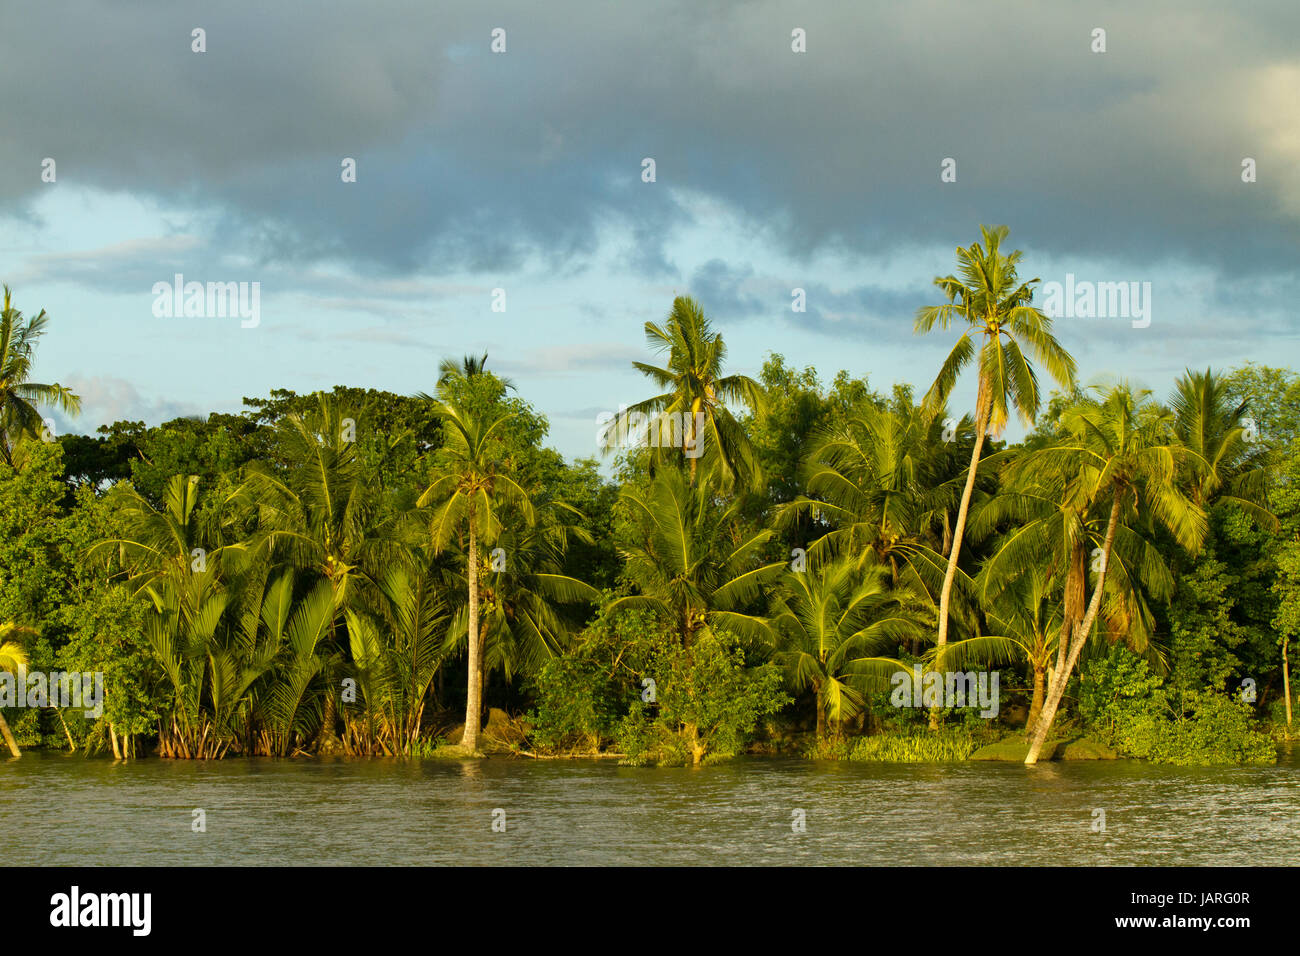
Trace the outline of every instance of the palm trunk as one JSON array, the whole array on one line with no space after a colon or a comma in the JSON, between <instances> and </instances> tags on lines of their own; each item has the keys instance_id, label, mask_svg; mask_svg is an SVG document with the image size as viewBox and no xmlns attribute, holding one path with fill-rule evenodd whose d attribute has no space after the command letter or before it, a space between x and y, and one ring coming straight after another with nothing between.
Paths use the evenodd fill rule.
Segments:
<instances>
[{"instance_id":1,"label":"palm trunk","mask_svg":"<svg viewBox=\"0 0 1300 956\"><path fill-rule=\"evenodd\" d=\"M1042 712L1033 733L1029 751L1025 760L1026 766L1035 764L1057 711L1066 686L1099 611L1104 592L1104 582L1107 571L1119 520L1121 504L1120 492L1116 488L1113 493L1112 505L1102 552L1102 560L1097 582L1084 620L1072 638L1069 654L1063 667L1055 675Z\"/></svg>"},{"instance_id":2,"label":"palm trunk","mask_svg":"<svg viewBox=\"0 0 1300 956\"><path fill-rule=\"evenodd\" d=\"M1032 734L1035 728L1043 707L1045 687L1045 665L1036 662L1033 667L1034 674L1033 681L1033 693L1026 726L1027 731Z\"/></svg>"},{"instance_id":3,"label":"palm trunk","mask_svg":"<svg viewBox=\"0 0 1300 956\"><path fill-rule=\"evenodd\" d=\"M468 592L468 686L465 725L461 745L472 752L478 750L481 719L482 686L480 668L481 647L478 623L479 611L478 578L478 542L474 524L474 516L471 512L469 519Z\"/></svg>"},{"instance_id":4,"label":"palm trunk","mask_svg":"<svg viewBox=\"0 0 1300 956\"><path fill-rule=\"evenodd\" d=\"M1288 728L1292 725L1292 709L1291 696L1289 688L1289 668L1288 653L1289 637L1284 639L1283 644L1283 667L1284 689L1286 704L1286 715Z\"/></svg>"},{"instance_id":5,"label":"palm trunk","mask_svg":"<svg viewBox=\"0 0 1300 956\"><path fill-rule=\"evenodd\" d=\"M21 752L12 734L11 730L2 713L0 713L0 734L8 748L12 757L17 758L22 756Z\"/></svg>"},{"instance_id":6,"label":"palm trunk","mask_svg":"<svg viewBox=\"0 0 1300 956\"><path fill-rule=\"evenodd\" d=\"M983 396L984 389L980 388L981 396L977 414L975 443L952 537L952 544L940 598L938 617L937 647L942 648L947 644L950 598L955 578L965 525L975 482L987 425L989 401ZM937 730L939 725L939 709L933 708L930 713L930 729Z\"/></svg>"}]
</instances>

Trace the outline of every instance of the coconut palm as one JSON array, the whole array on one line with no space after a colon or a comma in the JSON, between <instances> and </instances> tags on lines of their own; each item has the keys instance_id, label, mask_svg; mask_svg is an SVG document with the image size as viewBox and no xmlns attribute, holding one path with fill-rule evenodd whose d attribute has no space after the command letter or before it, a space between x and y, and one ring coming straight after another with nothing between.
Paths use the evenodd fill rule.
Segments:
<instances>
[{"instance_id":1,"label":"coconut palm","mask_svg":"<svg viewBox=\"0 0 1300 956\"><path fill-rule=\"evenodd\" d=\"M1142 517L1166 530L1181 547L1193 553L1199 549L1208 528L1205 512L1179 487L1179 474L1192 454L1173 437L1174 414L1150 402L1148 391L1136 391L1122 383L1066 409L1061 421L1067 437L1060 445L1034 453L1035 465L1047 471L1071 475L1071 493L1108 512L1097 565L1097 580L1083 620L1071 636L1062 666L1054 675L1040 717L1032 735L1026 764L1035 763L1052 723L1064 691L1101 608L1107 574L1121 524Z\"/></svg>"},{"instance_id":2,"label":"coconut palm","mask_svg":"<svg viewBox=\"0 0 1300 956\"><path fill-rule=\"evenodd\" d=\"M580 623L566 608L575 609L600 601L600 593L589 585L561 572L570 538L592 543L591 535L575 523L582 515L564 502L552 501L536 505L534 524L504 527L492 554L482 561L479 576L480 598L480 631L483 643L482 664L485 682L493 670L500 670L508 680L516 674L534 675L546 661L560 654ZM458 647L464 641L467 625L463 608L449 632Z\"/></svg>"},{"instance_id":3,"label":"coconut palm","mask_svg":"<svg viewBox=\"0 0 1300 956\"><path fill-rule=\"evenodd\" d=\"M956 250L960 276L950 275L933 280L947 298L946 304L919 308L914 330L921 334L937 328L946 330L956 317L967 326L945 360L924 401L931 410L945 404L961 372L974 361L978 370L974 445L956 519L940 601L937 646L947 642L950 598L956 574L969 507L986 435L1000 436L1013 409L1025 423L1033 421L1041 404L1037 375L1026 353L1042 365L1065 389L1073 388L1077 364L1052 334L1052 320L1031 304L1035 279L1022 283L1016 271L1022 252L1001 253L1001 244L1008 234L1007 226L981 227L983 242Z\"/></svg>"},{"instance_id":4,"label":"coconut palm","mask_svg":"<svg viewBox=\"0 0 1300 956\"><path fill-rule=\"evenodd\" d=\"M444 446L435 456L432 480L417 502L419 508L429 507L429 526L432 546L438 554L447 550L463 531L468 535L466 554L467 602L468 687L465 726L461 746L474 753L478 747L482 700L479 562L479 544L492 544L502 532L502 510L511 509L513 517L525 524L534 524L535 517L528 493L510 476L511 464L501 437L517 414L494 402L471 410L439 401L434 407L444 424Z\"/></svg>"},{"instance_id":5,"label":"coconut palm","mask_svg":"<svg viewBox=\"0 0 1300 956\"><path fill-rule=\"evenodd\" d=\"M811 689L816 697L818 739L825 738L827 719L838 734L843 721L857 715L864 705L863 680L856 668L860 659L885 648L891 649L923 632L926 620L917 610L914 596L892 588L890 568L878 561L864 567L861 562L843 558L803 572L787 572L782 579L782 589L771 619L777 642L773 660L784 668L790 686L797 691Z\"/></svg>"},{"instance_id":6,"label":"coconut palm","mask_svg":"<svg viewBox=\"0 0 1300 956\"><path fill-rule=\"evenodd\" d=\"M678 446L673 454L680 460L689 461L690 483L696 483L698 467L702 462L725 491L739 483L759 487L760 471L753 447L741 426L727 406L728 401L742 403L752 412L760 412L767 406L762 385L745 375L723 375L727 347L698 304L689 297L676 297L666 323L646 322L645 331L648 345L668 358L663 368L639 361L632 364L664 391L627 408L625 414L648 416L653 424L652 455L657 458L664 456L662 414L681 425L680 435L668 428ZM613 449L618 432L617 423L605 431L601 442L606 450Z\"/></svg>"},{"instance_id":7,"label":"coconut palm","mask_svg":"<svg viewBox=\"0 0 1300 956\"><path fill-rule=\"evenodd\" d=\"M855 408L845 419L817 433L799 473L807 494L776 509L778 528L809 517L828 530L810 546L809 556L823 561L837 555L857 555L861 561L878 560L889 566L893 586L907 586L937 607L947 562L940 550L946 535L946 518L960 492L961 472L952 453L957 441L945 442L943 415L925 415L918 409L888 409L865 403ZM953 431L970 432L969 418ZM965 586L970 582L959 569L958 577Z\"/></svg>"},{"instance_id":8,"label":"coconut palm","mask_svg":"<svg viewBox=\"0 0 1300 956\"><path fill-rule=\"evenodd\" d=\"M1032 697L1026 725L1027 731L1035 726L1044 702L1047 679L1062 631L1062 605L1054 594L1049 575L1039 567L1019 576L1012 582L997 589L985 587L984 574L990 573L986 567L977 580L977 588L987 599L984 611L992 633L952 642L937 650L933 665L937 670L960 671L975 665L987 667L1004 662L1022 662L1028 665L1032 676Z\"/></svg>"},{"instance_id":9,"label":"coconut palm","mask_svg":"<svg viewBox=\"0 0 1300 956\"><path fill-rule=\"evenodd\" d=\"M0 312L0 453L6 463L13 464L13 448L24 436L40 436L45 425L36 406L43 405L58 408L68 414L74 415L80 412L80 399L69 388L57 384L39 384L30 381L36 343L46 330L48 318L44 310L29 319L12 306L10 289L6 285L3 290L3 308Z\"/></svg>"},{"instance_id":10,"label":"coconut palm","mask_svg":"<svg viewBox=\"0 0 1300 956\"><path fill-rule=\"evenodd\" d=\"M688 646L706 629L727 629L742 637L765 639L771 637L767 618L750 610L760 598L764 586L776 582L785 564L764 562L760 551L773 534L769 528L750 533L737 532L734 522L741 506L736 499L723 506L699 486L689 486L686 477L675 469L661 470L646 486L624 486L619 501L632 517L633 539L619 548L625 560L624 575L641 593L617 599L610 608L643 607L658 611L675 624L682 643Z\"/></svg>"},{"instance_id":11,"label":"coconut palm","mask_svg":"<svg viewBox=\"0 0 1300 956\"><path fill-rule=\"evenodd\" d=\"M1191 499L1204 508L1217 502L1231 503L1266 527L1277 528L1277 520L1267 509L1267 471L1263 464L1264 450L1251 443L1245 421L1249 408L1248 402L1233 402L1226 380L1208 368L1204 373L1188 371L1176 381L1171 406L1174 416L1173 430L1178 439L1193 455L1188 460L1186 481Z\"/></svg>"}]
</instances>

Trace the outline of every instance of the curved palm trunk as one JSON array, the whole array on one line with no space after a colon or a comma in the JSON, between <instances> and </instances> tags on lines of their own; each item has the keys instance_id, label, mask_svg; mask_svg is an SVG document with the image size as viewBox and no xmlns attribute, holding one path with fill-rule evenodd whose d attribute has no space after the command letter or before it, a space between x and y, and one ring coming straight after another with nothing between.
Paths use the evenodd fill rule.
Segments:
<instances>
[{"instance_id":1,"label":"curved palm trunk","mask_svg":"<svg viewBox=\"0 0 1300 956\"><path fill-rule=\"evenodd\" d=\"M4 714L0 714L0 734L8 748L12 757L17 758L22 756L21 752L3 715Z\"/></svg>"},{"instance_id":2,"label":"curved palm trunk","mask_svg":"<svg viewBox=\"0 0 1300 956\"><path fill-rule=\"evenodd\" d=\"M468 594L468 687L465 724L461 745L471 751L477 751L481 724L482 679L481 674L481 646L478 623L479 613L478 574L478 542L474 524L474 517L472 512L469 517Z\"/></svg>"},{"instance_id":3,"label":"curved palm trunk","mask_svg":"<svg viewBox=\"0 0 1300 956\"><path fill-rule=\"evenodd\" d=\"M1032 734L1043 707L1045 691L1045 666L1036 662L1033 667L1034 674L1033 679L1033 693L1026 726L1028 732Z\"/></svg>"},{"instance_id":4,"label":"curved palm trunk","mask_svg":"<svg viewBox=\"0 0 1300 956\"><path fill-rule=\"evenodd\" d=\"M1025 759L1025 765L1035 765L1057 711L1066 686L1099 611L1104 591L1104 582L1107 571L1119 520L1121 500L1118 489L1113 492L1112 505L1103 546L1102 560L1097 582L1083 622L1072 637L1070 650L1064 666L1055 674L1048 696L1033 733L1028 754Z\"/></svg>"},{"instance_id":5,"label":"curved palm trunk","mask_svg":"<svg viewBox=\"0 0 1300 956\"><path fill-rule=\"evenodd\" d=\"M1286 702L1286 716L1288 728L1292 725L1292 711L1291 694L1289 686L1289 665L1288 654L1289 638L1284 639L1282 651L1283 666L1284 691Z\"/></svg>"},{"instance_id":6,"label":"curved palm trunk","mask_svg":"<svg viewBox=\"0 0 1300 956\"><path fill-rule=\"evenodd\" d=\"M989 401L981 395L977 418L975 442L953 534L951 548L941 594L938 615L938 629L937 646L941 648L947 643L950 599L955 578L964 531L987 427ZM930 711L930 729L937 730L939 725L939 711L936 707Z\"/></svg>"}]
</instances>

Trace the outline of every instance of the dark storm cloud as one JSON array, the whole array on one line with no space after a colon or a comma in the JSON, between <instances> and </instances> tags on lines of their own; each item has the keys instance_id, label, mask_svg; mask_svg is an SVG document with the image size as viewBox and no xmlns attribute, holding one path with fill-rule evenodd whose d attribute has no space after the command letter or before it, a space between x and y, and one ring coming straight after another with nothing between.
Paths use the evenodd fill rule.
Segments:
<instances>
[{"instance_id":1,"label":"dark storm cloud","mask_svg":"<svg viewBox=\"0 0 1300 956\"><path fill-rule=\"evenodd\" d=\"M258 262L344 261L385 276L421 270L509 271L535 259L556 270L575 270L591 259L609 228L632 234L621 261L649 277L675 277L670 235L689 221L692 195L714 198L735 211L749 233L796 260L826 250L880 255L909 244L973 242L978 222L1010 222L1015 244L1137 263L1182 259L1232 274L1290 269L1297 251L1300 170L1295 89L1300 6L1280 0L1235 9L1216 3L1045 5L1031 2L867 4L522 2L511 4L325 3L90 3L10 5L0 21L6 128L0 143L0 204L19 215L42 188L82 183L217 213L211 241ZM39 162L48 155L59 162L57 186L39 183ZM1259 183L1242 184L1239 163L1245 155L1259 160ZM1090 30L1107 28L1108 53L1089 52ZM358 160L358 183L340 183L341 158ZM507 29L507 53L489 54L490 30ZM939 163L957 159L958 182L940 184ZM792 28L807 30L808 53L790 52ZM190 52L193 27L206 29L208 53ZM657 183L641 182L641 159L657 162Z\"/></svg>"}]
</instances>

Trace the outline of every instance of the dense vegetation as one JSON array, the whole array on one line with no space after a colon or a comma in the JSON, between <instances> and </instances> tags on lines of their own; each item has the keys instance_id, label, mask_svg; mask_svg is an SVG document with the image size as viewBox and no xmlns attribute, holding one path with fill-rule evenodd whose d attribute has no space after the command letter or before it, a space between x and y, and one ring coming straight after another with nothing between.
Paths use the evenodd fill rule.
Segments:
<instances>
[{"instance_id":1,"label":"dense vegetation","mask_svg":"<svg viewBox=\"0 0 1300 956\"><path fill-rule=\"evenodd\" d=\"M548 422L480 359L443 363L429 396L347 388L245 400L246 412L162 423L118 422L91 436L50 434L40 409L78 407L68 389L31 381L45 314L26 319L5 297L0 349L0 671L103 673L106 692L101 718L67 707L0 708L6 744L189 758L263 754L469 755L496 746L536 756L605 752L633 762L699 762L752 747L852 759L965 759L980 744L1017 734L1033 762L1046 742L1078 729L1126 754L1174 763L1271 761L1292 723L1288 659L1300 621L1300 508L1295 423L1300 420L1300 380L1293 371L1252 365L1226 372L1187 371L1163 400L1125 381L1088 386L1003 245L1006 229L988 230L958 257L958 275L936 279L941 301L917 312L916 330L955 338L922 395L898 384L886 395L844 370L829 383L773 353L756 380L726 372L726 347L697 302L676 298L665 322L644 328L663 364L637 363L655 394L627 410L673 424L648 444L621 448L614 428L601 444L616 480L602 478L596 458L569 462L544 445ZM890 677L915 665L930 673L999 670L1003 704L992 719L973 701L894 707ZM979 395L972 415L950 413L949 394L962 374L976 375ZM1019 444L1002 437L1013 415L1031 429Z\"/></svg>"}]
</instances>

